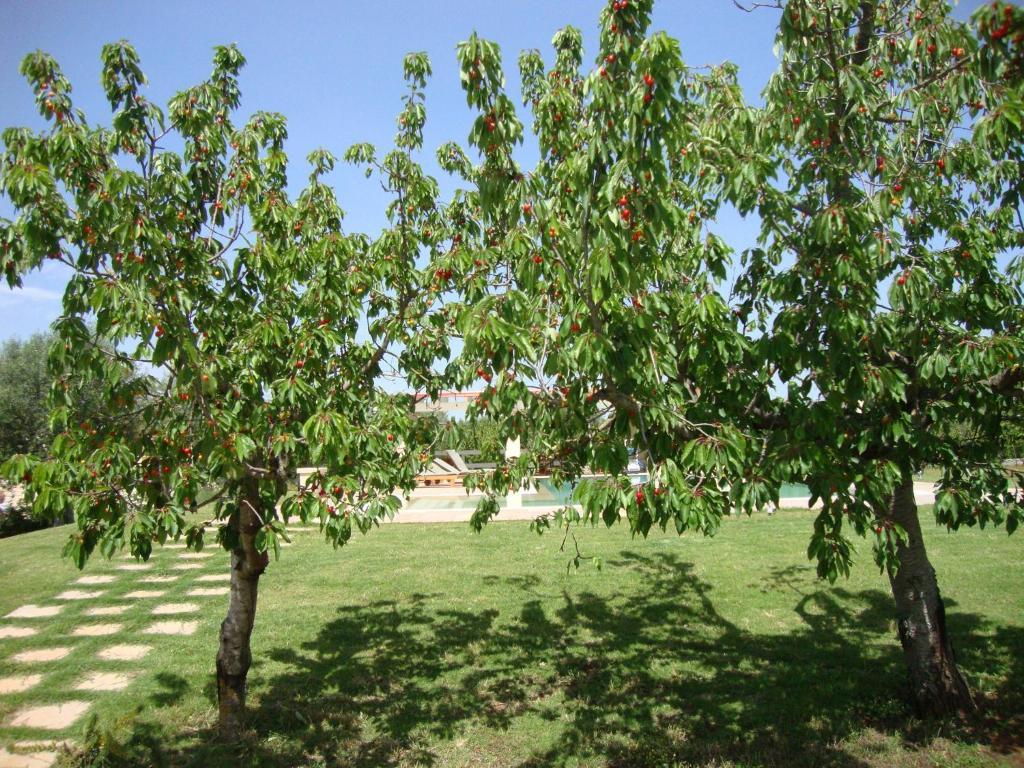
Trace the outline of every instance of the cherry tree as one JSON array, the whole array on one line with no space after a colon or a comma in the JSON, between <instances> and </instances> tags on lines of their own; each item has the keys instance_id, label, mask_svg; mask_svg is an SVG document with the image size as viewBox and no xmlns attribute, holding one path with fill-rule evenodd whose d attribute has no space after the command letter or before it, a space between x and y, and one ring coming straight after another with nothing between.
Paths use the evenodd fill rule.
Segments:
<instances>
[{"instance_id":1,"label":"cherry tree","mask_svg":"<svg viewBox=\"0 0 1024 768\"><path fill-rule=\"evenodd\" d=\"M438 186L415 163L424 125L423 88L431 66L423 54L409 55L403 65L409 89L399 120L396 148L378 161L372 145L353 147L347 158L370 167L393 200L387 211L390 225L376 238L344 232L340 204L325 179L336 159L324 149L309 154L310 177L298 194L288 194L285 118L261 111L236 126L242 56L234 47L216 47L211 78L176 95L164 110L146 98L137 54L128 43L104 46L102 83L114 113L109 127L91 127L71 99L71 86L52 57L37 51L21 64L48 127L41 132L12 128L4 131L0 186L17 216L0 222L1 265L10 286L48 260L60 261L70 273L49 361L55 381L51 404L56 436L46 457L14 456L4 473L25 483L36 513L58 515L71 508L78 523L64 550L81 568L97 550L108 558L123 547L142 559L166 541L183 537L191 548L202 549L205 531L215 524L217 542L231 553L231 588L216 664L221 733L232 738L242 725L259 580L286 534L289 517L317 521L327 541L338 547L393 513L400 502L393 491L412 488L432 437L427 423L414 420L411 399L382 391L379 377L391 370L421 387L431 386L433 357L447 355L447 341L429 288L436 280L423 255L445 236L445 211L437 205ZM103 393L103 416L84 418L69 382ZM322 467L295 493L288 488L298 462L312 460Z\"/></svg>"}]
</instances>

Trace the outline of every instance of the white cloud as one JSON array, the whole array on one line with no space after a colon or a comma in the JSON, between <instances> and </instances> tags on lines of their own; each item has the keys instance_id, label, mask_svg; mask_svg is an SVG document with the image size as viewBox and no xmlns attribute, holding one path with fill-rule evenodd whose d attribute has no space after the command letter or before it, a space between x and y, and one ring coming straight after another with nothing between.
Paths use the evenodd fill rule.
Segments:
<instances>
[{"instance_id":1,"label":"white cloud","mask_svg":"<svg viewBox=\"0 0 1024 768\"><path fill-rule=\"evenodd\" d=\"M52 290L31 286L25 286L18 288L11 288L3 284L0 288L0 306L6 307L18 304L33 304L57 302L61 300L62 294Z\"/></svg>"}]
</instances>

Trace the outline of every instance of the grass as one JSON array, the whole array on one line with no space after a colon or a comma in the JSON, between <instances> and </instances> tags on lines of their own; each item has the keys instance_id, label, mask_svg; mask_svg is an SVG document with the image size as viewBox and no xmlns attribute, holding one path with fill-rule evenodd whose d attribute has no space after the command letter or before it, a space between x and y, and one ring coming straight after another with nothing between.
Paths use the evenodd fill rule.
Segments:
<instances>
[{"instance_id":1,"label":"grass","mask_svg":"<svg viewBox=\"0 0 1024 768\"><path fill-rule=\"evenodd\" d=\"M140 675L123 693L81 694L68 688L83 670L99 668L91 651L114 642L139 642L132 635L149 620L144 605L126 614L126 636L65 640L76 648L34 691L0 698L0 724L24 703L91 697L100 729L130 745L127 765L144 764L150 751L172 766L687 766L1019 766L1024 745L1024 572L1019 541L998 531L926 532L962 665L983 705L983 716L969 725L919 723L907 715L905 681L887 581L873 567L866 542L852 578L833 587L817 581L804 553L811 523L806 512L786 511L773 516L731 519L715 538L666 535L631 541L622 529L577 531L581 551L605 560L602 571L590 566L568 572L558 535L535 536L521 523L497 523L475 536L462 524L388 526L336 553L312 533L301 533L262 580L250 682L251 734L240 746L217 743L213 660L225 598L206 598L199 631L191 637L152 639L155 649L141 666ZM47 603L77 575L57 558L63 532L50 530L0 541L0 616L27 602ZM0 676L10 674L9 653L52 644L79 622L82 605L73 605L36 638L0 640ZM137 587L137 574L126 573L97 604ZM0 727L0 745L41 733ZM153 573L165 572L178 553L157 552ZM170 586L167 601L185 601L185 579ZM86 572L111 572L117 561L91 563ZM226 567L220 553L202 572ZM62 737L83 738L81 722Z\"/></svg>"}]
</instances>

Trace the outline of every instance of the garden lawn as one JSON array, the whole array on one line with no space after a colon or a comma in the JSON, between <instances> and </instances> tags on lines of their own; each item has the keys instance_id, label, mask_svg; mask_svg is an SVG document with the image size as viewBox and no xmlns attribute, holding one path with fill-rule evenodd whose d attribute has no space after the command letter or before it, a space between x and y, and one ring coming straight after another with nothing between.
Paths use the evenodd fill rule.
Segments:
<instances>
[{"instance_id":1,"label":"garden lawn","mask_svg":"<svg viewBox=\"0 0 1024 768\"><path fill-rule=\"evenodd\" d=\"M127 559L95 560L84 573L117 575L109 586L75 586L79 573L58 558L65 530L48 530L0 541L0 617L25 604L56 605L55 595L67 589L105 590L93 601L69 601L54 619L2 619L0 625L37 626L38 636L0 639L0 678L37 671L45 675L38 687L0 698L0 748L21 739L70 738L82 743L91 717L116 740L127 742L126 765L145 765L151 754L170 765L371 766L976 766L1020 765L1024 754L1024 564L1021 539L998 531L965 531L953 536L927 524L928 545L946 601L948 622L964 669L985 712L970 726L921 724L908 715L904 702L905 679L887 580L878 574L864 541L852 579L830 586L817 580L805 553L812 519L807 512L785 511L771 517L727 519L716 538L662 534L632 541L623 528L576 530L581 553L604 560L600 570L588 562L566 572L574 539L560 552L560 534L534 535L525 523L494 523L478 536L463 524L389 525L337 552L320 542L316 531L299 532L262 579L249 682L252 734L242 745L217 744L213 664L226 596L188 597L199 576L226 573L227 558L220 552L196 570L176 571L182 550L157 551L151 571L116 571ZM91 702L89 714L56 734L8 725L23 707L72 699ZM137 674L123 691L84 692L71 689L87 672L120 670ZM27 666L10 660L16 652L60 645L73 647L64 660ZM95 654L114 644L149 644L153 650L141 661L102 662ZM155 619L198 621L194 635L143 635ZM125 625L115 637L69 637L75 627L103 620ZM153 605L199 602L195 615L153 617ZM129 603L120 617L84 618L87 608ZM126 592L146 588L166 590L160 599L122 599ZM180 575L167 584L139 584L141 576Z\"/></svg>"}]
</instances>

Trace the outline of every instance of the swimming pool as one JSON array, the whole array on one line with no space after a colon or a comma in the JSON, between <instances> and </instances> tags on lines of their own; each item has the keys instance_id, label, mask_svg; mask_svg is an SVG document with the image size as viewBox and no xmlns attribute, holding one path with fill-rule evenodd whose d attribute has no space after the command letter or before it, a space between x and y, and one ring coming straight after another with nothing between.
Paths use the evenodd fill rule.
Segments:
<instances>
[{"instance_id":1,"label":"swimming pool","mask_svg":"<svg viewBox=\"0 0 1024 768\"><path fill-rule=\"evenodd\" d=\"M557 485L548 478L541 478L536 481L536 492L523 492L522 497L523 508L538 507L553 507L564 506L570 502L572 494L572 486L568 484ZM444 496L435 496L412 498L404 508L412 510L421 509L444 510L474 509L480 497L463 495ZM801 484L784 483L780 489L780 499L806 498L810 495L808 488ZM506 507L508 502L504 499L499 499L499 506ZM636 476L641 483L647 479L645 475ZM457 489L453 489L453 494L458 493Z\"/></svg>"}]
</instances>

